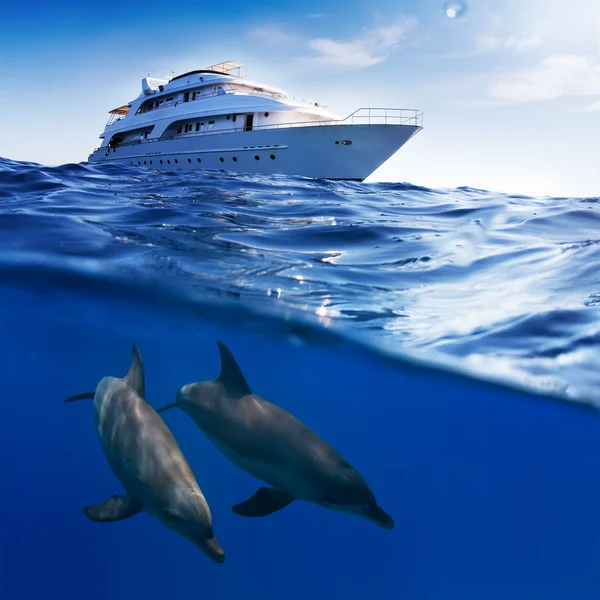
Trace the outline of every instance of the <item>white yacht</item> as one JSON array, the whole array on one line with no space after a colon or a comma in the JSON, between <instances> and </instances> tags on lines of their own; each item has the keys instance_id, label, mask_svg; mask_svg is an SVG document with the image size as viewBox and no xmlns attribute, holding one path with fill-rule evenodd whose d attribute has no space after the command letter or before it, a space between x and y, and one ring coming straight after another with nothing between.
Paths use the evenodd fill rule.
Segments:
<instances>
[{"instance_id":1,"label":"white yacht","mask_svg":"<svg viewBox=\"0 0 600 600\"><path fill-rule=\"evenodd\" d=\"M360 108L343 120L315 102L289 98L283 90L251 81L240 75L241 63L226 62L201 70L193 71L164 80L147 77L142 80L142 92L135 100L113 110L101 138L103 143L88 158L88 162L125 164L155 169L223 169L234 172L267 174L274 173L329 179L362 181L398 150L422 128L422 111L410 109Z\"/></svg>"}]
</instances>

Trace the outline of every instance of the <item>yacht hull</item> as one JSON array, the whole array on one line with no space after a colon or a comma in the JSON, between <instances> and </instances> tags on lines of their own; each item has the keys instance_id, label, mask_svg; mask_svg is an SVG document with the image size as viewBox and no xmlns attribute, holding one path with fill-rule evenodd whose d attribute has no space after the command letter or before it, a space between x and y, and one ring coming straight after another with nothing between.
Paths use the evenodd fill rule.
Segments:
<instances>
[{"instance_id":1,"label":"yacht hull","mask_svg":"<svg viewBox=\"0 0 600 600\"><path fill-rule=\"evenodd\" d=\"M104 147L97 150L89 157L88 162L132 165L149 168L171 170L190 170L221 169L234 172L257 174L270 174L274 173L314 178L362 181L402 147L422 127L410 125L369 124L365 125L327 125L277 128L258 130L181 135L170 139L147 140L137 143L123 144L111 149Z\"/></svg>"}]
</instances>

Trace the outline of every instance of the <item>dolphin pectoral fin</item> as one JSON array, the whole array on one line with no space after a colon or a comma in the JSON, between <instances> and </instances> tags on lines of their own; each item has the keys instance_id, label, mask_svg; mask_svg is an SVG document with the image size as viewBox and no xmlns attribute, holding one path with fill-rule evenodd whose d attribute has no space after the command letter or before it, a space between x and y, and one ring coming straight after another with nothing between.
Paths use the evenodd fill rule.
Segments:
<instances>
[{"instance_id":1,"label":"dolphin pectoral fin","mask_svg":"<svg viewBox=\"0 0 600 600\"><path fill-rule=\"evenodd\" d=\"M104 503L93 506L84 507L83 511L86 517L97 522L111 522L125 519L135 515L141 511L142 507L141 503L127 496L114 495Z\"/></svg>"},{"instance_id":2,"label":"dolphin pectoral fin","mask_svg":"<svg viewBox=\"0 0 600 600\"><path fill-rule=\"evenodd\" d=\"M238 364L230 351L221 341L216 341L221 359L221 371L218 380L233 397L241 397L252 394L248 384Z\"/></svg>"},{"instance_id":3,"label":"dolphin pectoral fin","mask_svg":"<svg viewBox=\"0 0 600 600\"><path fill-rule=\"evenodd\" d=\"M290 494L276 490L271 488L261 487L252 497L245 501L232 507L233 512L239 515L249 517L259 517L266 516L282 509L289 505L294 499Z\"/></svg>"},{"instance_id":4,"label":"dolphin pectoral fin","mask_svg":"<svg viewBox=\"0 0 600 600\"><path fill-rule=\"evenodd\" d=\"M67 398L63 401L68 402L69 402L81 400L86 399L93 399L95 395L95 392L86 392L84 393L78 394Z\"/></svg>"},{"instance_id":5,"label":"dolphin pectoral fin","mask_svg":"<svg viewBox=\"0 0 600 600\"><path fill-rule=\"evenodd\" d=\"M177 403L176 402L172 402L174 403L171 403L155 409L157 413L173 408L177 407Z\"/></svg>"},{"instance_id":6,"label":"dolphin pectoral fin","mask_svg":"<svg viewBox=\"0 0 600 600\"><path fill-rule=\"evenodd\" d=\"M132 351L133 357L131 366L127 374L124 379L128 385L134 389L140 397L145 398L145 382L143 361L139 350L135 344L133 344Z\"/></svg>"}]
</instances>

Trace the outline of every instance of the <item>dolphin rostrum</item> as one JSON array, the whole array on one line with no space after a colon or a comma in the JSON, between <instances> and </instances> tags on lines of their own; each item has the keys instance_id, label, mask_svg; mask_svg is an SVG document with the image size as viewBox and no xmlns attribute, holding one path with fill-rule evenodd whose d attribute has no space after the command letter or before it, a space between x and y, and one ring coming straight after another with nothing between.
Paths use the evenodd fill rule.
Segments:
<instances>
[{"instance_id":1,"label":"dolphin rostrum","mask_svg":"<svg viewBox=\"0 0 600 600\"><path fill-rule=\"evenodd\" d=\"M290 413L252 393L240 368L228 348L221 342L217 342L221 358L221 372L217 380L187 384L178 391L175 402L158 409L159 412L176 406L187 413L210 440L235 464L243 470L269 484L270 488L262 487L249 499L233 507L235 514L250 517L266 516L285 507L295 500L304 500L328 508L362 517L386 529L393 529L393 519L379 507L372 491L357 470L321 438Z\"/></svg>"},{"instance_id":2,"label":"dolphin rostrum","mask_svg":"<svg viewBox=\"0 0 600 600\"><path fill-rule=\"evenodd\" d=\"M102 504L85 507L82 511L89 519L100 522L118 521L146 511L172 530L189 540L216 562L223 563L226 556L213 534L211 513L207 503L185 458L169 429L161 418L145 399L144 368L139 350L134 344L132 365L125 378L105 377L98 383L95 393L86 393L68 398L67 402L93 397L95 421L100 441L110 467L125 489L125 496L114 495Z\"/></svg>"}]
</instances>

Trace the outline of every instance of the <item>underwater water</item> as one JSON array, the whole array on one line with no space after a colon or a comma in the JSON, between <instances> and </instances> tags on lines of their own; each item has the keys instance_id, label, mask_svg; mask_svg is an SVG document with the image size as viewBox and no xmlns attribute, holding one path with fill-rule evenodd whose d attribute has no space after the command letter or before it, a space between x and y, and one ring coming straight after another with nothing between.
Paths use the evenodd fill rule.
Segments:
<instances>
[{"instance_id":1,"label":"underwater water","mask_svg":"<svg viewBox=\"0 0 600 600\"><path fill-rule=\"evenodd\" d=\"M600 594L600 421L598 417L600 268L598 199L522 198L469 189L433 190L402 184L361 184L210 173L160 173L130 168L69 165L54 168L0 160L1 379L3 386L0 452L2 534L0 538L0 598L180 598L210 594L225 598L597 599ZM264 518L248 519L231 511L264 484L233 465L180 410L161 413L184 453L210 506L215 534L226 553L225 564L215 564L190 543L145 513L111 524L86 520L81 508L123 492L102 451L94 425L92 401L64 404L65 397L92 390L104 375L124 376L130 366L132 341L139 346L146 368L146 398L154 408L174 400L178 386L217 377L220 367L216 339L228 344L254 392L290 411L333 446L364 476L382 508L394 518L395 528L389 532L365 520L300 501Z\"/></svg>"}]
</instances>

